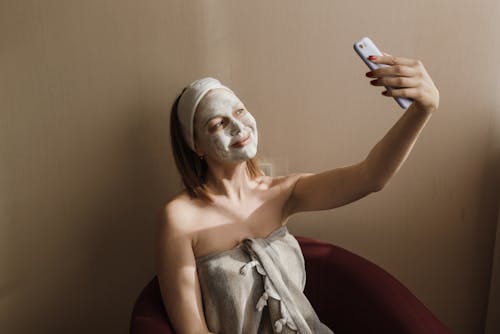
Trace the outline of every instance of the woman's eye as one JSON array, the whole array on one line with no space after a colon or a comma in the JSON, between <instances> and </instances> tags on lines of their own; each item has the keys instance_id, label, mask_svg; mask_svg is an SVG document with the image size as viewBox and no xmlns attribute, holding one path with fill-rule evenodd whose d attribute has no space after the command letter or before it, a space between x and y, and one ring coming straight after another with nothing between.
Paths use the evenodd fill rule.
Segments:
<instances>
[{"instance_id":1,"label":"woman's eye","mask_svg":"<svg viewBox=\"0 0 500 334\"><path fill-rule=\"evenodd\" d=\"M223 120L222 120L218 122L213 125L214 129L218 129L219 127L223 125Z\"/></svg>"},{"instance_id":2,"label":"woman's eye","mask_svg":"<svg viewBox=\"0 0 500 334\"><path fill-rule=\"evenodd\" d=\"M237 111L238 116L239 115L243 114L245 110L244 109L240 109L238 110Z\"/></svg>"}]
</instances>

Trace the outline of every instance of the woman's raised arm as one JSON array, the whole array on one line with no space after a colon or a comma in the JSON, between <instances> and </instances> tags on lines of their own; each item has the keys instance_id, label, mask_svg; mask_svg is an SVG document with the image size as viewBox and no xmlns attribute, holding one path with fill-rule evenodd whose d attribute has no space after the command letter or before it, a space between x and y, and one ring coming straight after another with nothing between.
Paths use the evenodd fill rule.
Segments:
<instances>
[{"instance_id":1,"label":"woman's raised arm","mask_svg":"<svg viewBox=\"0 0 500 334\"><path fill-rule=\"evenodd\" d=\"M295 179L284 210L287 216L298 212L330 209L350 203L383 188L405 161L423 128L439 104L439 92L424 67L421 61L406 58L396 57L384 53L384 55L370 60L375 63L382 63L390 65L372 71L366 76L380 78L370 83L376 86L385 85L400 89L389 90L387 96L411 97L414 101L389 131L371 150L365 160L352 166L342 167L316 174L306 173L292 175Z\"/></svg>"}]
</instances>

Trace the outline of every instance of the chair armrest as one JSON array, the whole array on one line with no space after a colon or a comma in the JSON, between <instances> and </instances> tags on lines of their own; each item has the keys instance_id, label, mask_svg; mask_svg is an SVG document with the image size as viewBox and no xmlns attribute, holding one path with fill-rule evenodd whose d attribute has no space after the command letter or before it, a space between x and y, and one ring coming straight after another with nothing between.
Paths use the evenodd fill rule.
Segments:
<instances>
[{"instance_id":1,"label":"chair armrest","mask_svg":"<svg viewBox=\"0 0 500 334\"><path fill-rule=\"evenodd\" d=\"M130 334L173 334L174 332L171 324L168 318L161 298L161 294L157 277L155 276L144 288L137 299L133 309L130 324Z\"/></svg>"},{"instance_id":2,"label":"chair armrest","mask_svg":"<svg viewBox=\"0 0 500 334\"><path fill-rule=\"evenodd\" d=\"M377 265L343 248L314 239L306 237L296 236L304 256L306 269L306 280L305 293L322 322L336 332L341 333L389 333L412 334L448 334L452 332L442 324L422 302L394 277Z\"/></svg>"}]
</instances>

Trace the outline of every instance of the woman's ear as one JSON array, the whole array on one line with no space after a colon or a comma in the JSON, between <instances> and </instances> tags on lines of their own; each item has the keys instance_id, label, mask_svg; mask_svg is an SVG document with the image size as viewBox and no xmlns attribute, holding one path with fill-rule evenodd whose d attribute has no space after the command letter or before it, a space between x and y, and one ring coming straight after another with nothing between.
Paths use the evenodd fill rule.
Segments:
<instances>
[{"instance_id":1,"label":"woman's ear","mask_svg":"<svg viewBox=\"0 0 500 334\"><path fill-rule=\"evenodd\" d=\"M203 151L199 148L196 142L195 141L194 145L195 152L201 159L204 155Z\"/></svg>"}]
</instances>

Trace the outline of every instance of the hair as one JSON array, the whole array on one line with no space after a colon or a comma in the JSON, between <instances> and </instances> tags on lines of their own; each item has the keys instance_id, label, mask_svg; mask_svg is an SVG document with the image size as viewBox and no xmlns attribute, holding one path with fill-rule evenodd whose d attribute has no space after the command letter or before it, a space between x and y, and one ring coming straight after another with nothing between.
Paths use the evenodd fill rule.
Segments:
<instances>
[{"instance_id":1,"label":"hair","mask_svg":"<svg viewBox=\"0 0 500 334\"><path fill-rule=\"evenodd\" d=\"M208 193L208 189L206 185L208 168L207 162L199 157L188 145L183 135L180 122L178 116L178 103L184 91L189 87L185 87L175 100L171 108L170 123L171 144L176 166L181 176L182 181L190 197L204 200L211 203L213 202ZM246 170L251 179L255 179L259 176L264 175L258 166L258 159L254 157L245 161L246 163Z\"/></svg>"}]
</instances>

